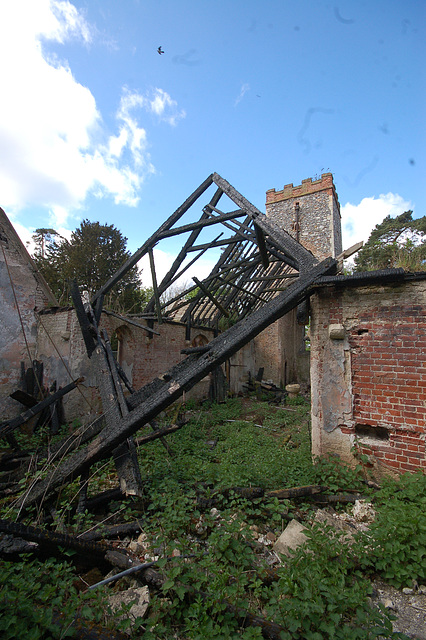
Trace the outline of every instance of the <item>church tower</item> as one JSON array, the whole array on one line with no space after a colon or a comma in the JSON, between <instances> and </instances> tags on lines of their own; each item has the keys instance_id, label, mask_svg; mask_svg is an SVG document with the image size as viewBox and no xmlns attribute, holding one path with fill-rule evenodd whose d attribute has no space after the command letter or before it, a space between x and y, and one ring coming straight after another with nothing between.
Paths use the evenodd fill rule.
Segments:
<instances>
[{"instance_id":1,"label":"church tower","mask_svg":"<svg viewBox=\"0 0 426 640\"><path fill-rule=\"evenodd\" d=\"M336 258L342 251L342 241L340 207L336 191L331 173L324 173L319 180L305 179L299 187L288 183L281 192L271 189L266 192L266 215L321 260L329 256Z\"/></svg>"}]
</instances>

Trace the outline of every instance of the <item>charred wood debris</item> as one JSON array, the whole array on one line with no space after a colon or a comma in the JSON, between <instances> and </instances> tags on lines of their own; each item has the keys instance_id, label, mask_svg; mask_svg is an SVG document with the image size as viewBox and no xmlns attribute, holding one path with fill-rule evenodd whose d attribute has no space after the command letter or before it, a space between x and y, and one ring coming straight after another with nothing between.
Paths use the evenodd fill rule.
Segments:
<instances>
[{"instance_id":1,"label":"charred wood debris","mask_svg":"<svg viewBox=\"0 0 426 640\"><path fill-rule=\"evenodd\" d=\"M15 499L21 521L30 507L35 508L47 524L58 490L80 477L80 490L75 508L77 512L92 511L130 495L141 501L148 501L137 460L135 437L139 446L159 438L171 456L167 435L183 427L185 423L176 419L173 424L159 428L156 417L208 374L212 374L213 394L219 400L225 397L222 364L268 326L295 307L306 317L306 303L317 282L337 273L337 261L331 258L320 262L299 243L265 216L216 172L208 177L159 229L155 232L96 294L89 303L83 303L77 282L72 285L72 296L86 350L96 377L104 413L87 427L80 427L60 442L36 454L21 450L14 434L19 427L30 424L34 432L45 424L54 435L63 423L62 398L84 381L81 377L60 389L43 387L43 364L34 360L30 369L22 368L20 387L11 396L25 408L16 418L0 423L0 436L9 447L0 457L0 497ZM148 338L155 333L153 319L157 320L159 332L164 318L177 317L186 324L188 340L192 326L213 329L216 335L207 345L183 349L184 359L140 389L135 390L116 361L106 331L99 328L104 296L145 255L149 255L153 284L153 296L142 315L132 322L145 330ZM143 530L143 521L107 526L78 537L54 531L49 525L37 527L0 519L4 557L14 557L13 552L32 551L60 554L62 549L73 549L90 563L127 570L138 570L142 581L159 590L165 577L150 566L142 566L128 550L114 548L107 540ZM193 287L165 301L163 295L207 249L222 249L218 263L203 282L195 278ZM158 284L153 249L161 240L180 234L189 234L167 275ZM89 498L90 468L97 462L110 458L114 459L118 487ZM267 494L260 488L232 488L248 499L263 497L325 499L326 487L313 486L279 490ZM234 614L246 625L260 626L265 638L280 638L280 627L244 611L235 610ZM247 392L267 393L271 401L281 402L286 392L262 379L263 371L247 383ZM214 194L204 206L199 220L179 226L175 225L210 187L216 188ZM48 474L30 484L23 493L20 482L32 464L32 473L47 463ZM222 233L205 242L197 242L201 232L219 223L230 233L224 239ZM200 494L197 508L211 508L220 497L213 493L207 500ZM148 423L152 433L137 438L136 432ZM230 213L218 208L220 199L226 199L231 206ZM195 590L186 597L205 599L206 595ZM4 543L5 538L12 547L6 555ZM339 497L341 501L354 499L351 494Z\"/></svg>"}]
</instances>

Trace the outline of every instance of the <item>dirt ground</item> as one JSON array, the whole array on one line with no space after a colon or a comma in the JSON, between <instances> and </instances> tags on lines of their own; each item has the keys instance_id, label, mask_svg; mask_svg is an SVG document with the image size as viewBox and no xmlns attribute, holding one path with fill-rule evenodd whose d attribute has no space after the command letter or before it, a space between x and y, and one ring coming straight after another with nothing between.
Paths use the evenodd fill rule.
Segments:
<instances>
[{"instance_id":1,"label":"dirt ground","mask_svg":"<svg viewBox=\"0 0 426 640\"><path fill-rule=\"evenodd\" d=\"M426 585L410 594L406 594L388 585L382 581L376 580L373 584L374 591L372 601L376 603L381 603L391 611L397 618L393 624L394 631L405 633L408 637L414 640L426 640Z\"/></svg>"}]
</instances>

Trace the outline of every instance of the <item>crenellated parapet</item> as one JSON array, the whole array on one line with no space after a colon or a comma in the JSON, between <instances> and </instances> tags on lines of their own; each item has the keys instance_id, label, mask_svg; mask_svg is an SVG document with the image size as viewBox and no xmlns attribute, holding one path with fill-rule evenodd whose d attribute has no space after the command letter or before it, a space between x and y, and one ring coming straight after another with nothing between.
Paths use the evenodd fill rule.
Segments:
<instances>
[{"instance_id":1,"label":"crenellated parapet","mask_svg":"<svg viewBox=\"0 0 426 640\"><path fill-rule=\"evenodd\" d=\"M335 257L342 252L342 244L340 207L332 173L323 173L320 179L309 178L302 180L301 185L286 184L282 190L278 191L271 189L266 192L266 215L283 228L299 242L312 252L319 259L323 259L329 256Z\"/></svg>"}]
</instances>

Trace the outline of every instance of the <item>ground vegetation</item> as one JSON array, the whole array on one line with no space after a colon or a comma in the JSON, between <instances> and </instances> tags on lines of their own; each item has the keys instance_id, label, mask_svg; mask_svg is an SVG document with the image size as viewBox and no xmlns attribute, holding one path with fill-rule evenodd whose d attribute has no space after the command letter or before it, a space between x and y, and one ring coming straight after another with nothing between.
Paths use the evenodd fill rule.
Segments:
<instances>
[{"instance_id":1,"label":"ground vegetation","mask_svg":"<svg viewBox=\"0 0 426 640\"><path fill-rule=\"evenodd\" d=\"M187 425L167 438L168 448L159 440L139 448L138 457L144 482L144 496L111 500L101 508L76 512L79 478L62 489L54 502L18 516L26 524L78 536L100 528L102 538L112 524L137 523L141 533L125 537L117 535L110 545L130 551L139 563L153 563L150 568L133 575L138 584L148 584L151 598L147 615L129 630L129 618L108 614L107 598L130 578L88 591L88 586L103 579L94 562L83 561L75 551L70 557L39 558L19 557L1 564L0 608L2 637L11 638L16 624L22 637L38 638L80 637L74 618L84 616L87 624L120 633L127 628L132 638L177 640L279 638L283 640L369 640L375 638L408 638L392 630L392 610L373 604L372 578L380 577L400 589L425 584L426 530L426 476L417 473L384 483L380 488L369 483L368 470L362 458L357 468L350 468L333 459L311 460L309 402L300 397L274 407L264 398L230 398L226 403L174 406L160 418L165 425L175 420L178 410ZM377 516L371 528L356 535L349 546L346 536L315 520L318 509L345 514L357 496L373 503ZM289 522L294 519L307 527L308 542L289 558L273 551L273 545ZM114 465L101 462L91 468L89 498L116 487ZM24 433L17 436L23 449L34 451L55 441L42 431L33 436ZM0 505L2 519L17 520L16 496L4 492ZM321 487L320 495L287 491L282 490L310 486ZM22 493L35 476L34 466L19 482ZM136 440L150 430L147 425L136 436ZM61 620L56 616L59 609L65 617Z\"/></svg>"}]
</instances>

